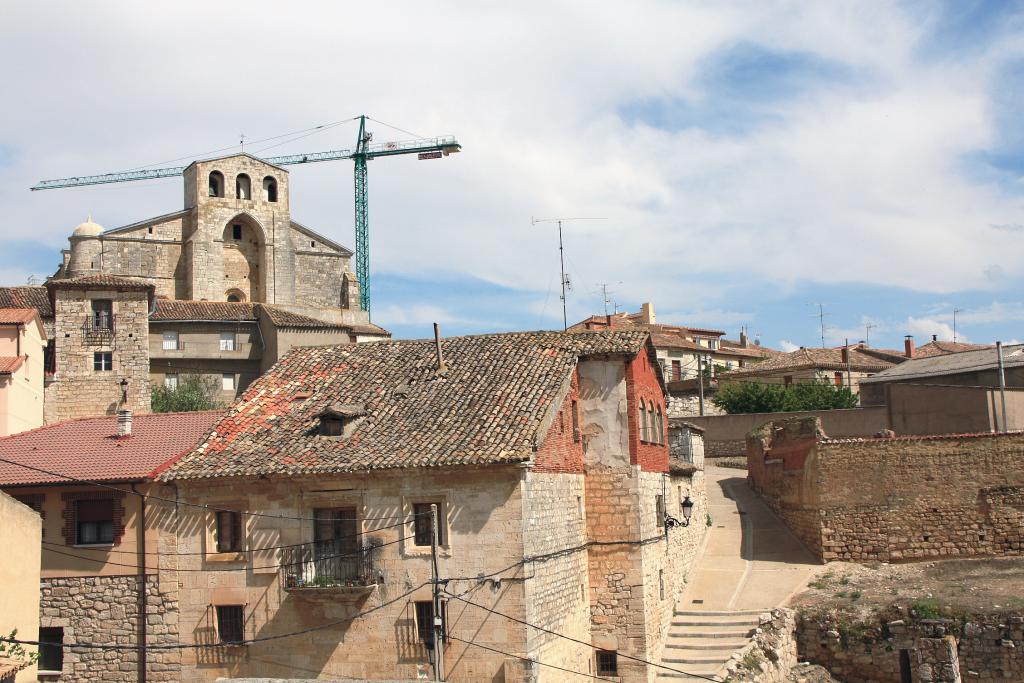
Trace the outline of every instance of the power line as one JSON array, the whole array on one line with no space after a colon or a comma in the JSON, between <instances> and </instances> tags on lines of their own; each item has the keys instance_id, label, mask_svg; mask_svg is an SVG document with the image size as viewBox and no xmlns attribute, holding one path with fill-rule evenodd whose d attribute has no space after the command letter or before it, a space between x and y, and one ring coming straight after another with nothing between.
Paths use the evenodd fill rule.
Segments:
<instances>
[{"instance_id":1,"label":"power line","mask_svg":"<svg viewBox=\"0 0 1024 683\"><path fill-rule=\"evenodd\" d=\"M94 649L112 651L138 651L141 647L147 650L166 650L211 649L253 644L298 636L334 627L380 610L410 596L429 582L424 582L401 595L375 607L362 611L354 615L297 631L236 641L217 643L119 645L88 643L57 643L34 640L25 640L0 636L0 641L23 645L69 648Z\"/></svg>"},{"instance_id":2,"label":"power line","mask_svg":"<svg viewBox=\"0 0 1024 683\"><path fill-rule=\"evenodd\" d=\"M417 133L406 130L385 122L367 116L366 118L369 120L393 129L398 131L412 136L415 138L425 138L426 136L421 135Z\"/></svg>"},{"instance_id":3,"label":"power line","mask_svg":"<svg viewBox=\"0 0 1024 683\"><path fill-rule=\"evenodd\" d=\"M597 675L576 671L525 657L494 648L472 641L465 640L448 633L447 638L472 646L476 647L534 664L548 667L565 672L593 679L608 681L617 679L602 677Z\"/></svg>"},{"instance_id":4,"label":"power line","mask_svg":"<svg viewBox=\"0 0 1024 683\"><path fill-rule=\"evenodd\" d=\"M471 601L465 598L451 593L445 588L444 592L452 598L464 603L483 609L494 615L500 616L516 623L589 647L595 650L601 649L592 644L525 621ZM618 651L617 656L626 659L653 666L673 672L717 682L717 679L699 674L688 672L652 662L648 660L623 653Z\"/></svg>"},{"instance_id":5,"label":"power line","mask_svg":"<svg viewBox=\"0 0 1024 683\"><path fill-rule=\"evenodd\" d=\"M277 519L307 521L335 521L331 518L323 518L252 512L226 508L220 508L208 505L169 499L108 485L95 481L78 478L0 457L0 462L6 463L51 476L55 476L73 483L92 486L137 496L141 499L161 502L176 506L191 507L216 512L230 512L252 517L263 517ZM396 517L361 517L365 521L395 521ZM414 513L411 517L425 516L430 513Z\"/></svg>"}]
</instances>

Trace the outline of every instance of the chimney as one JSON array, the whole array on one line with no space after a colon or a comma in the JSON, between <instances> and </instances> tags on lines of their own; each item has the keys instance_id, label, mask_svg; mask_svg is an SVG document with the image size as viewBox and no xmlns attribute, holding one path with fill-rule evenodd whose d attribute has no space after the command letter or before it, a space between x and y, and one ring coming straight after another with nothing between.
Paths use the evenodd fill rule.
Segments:
<instances>
[{"instance_id":1,"label":"chimney","mask_svg":"<svg viewBox=\"0 0 1024 683\"><path fill-rule=\"evenodd\" d=\"M937 334L933 334L932 337L932 342L936 342L938 341L937 336Z\"/></svg>"},{"instance_id":2,"label":"chimney","mask_svg":"<svg viewBox=\"0 0 1024 683\"><path fill-rule=\"evenodd\" d=\"M438 323L433 323L434 331L437 368L437 372L442 373L446 371L446 366L444 362L443 357L440 336L440 329Z\"/></svg>"},{"instance_id":3,"label":"chimney","mask_svg":"<svg viewBox=\"0 0 1024 683\"><path fill-rule=\"evenodd\" d=\"M741 349L742 348L748 348L748 340L745 328L741 328L739 339Z\"/></svg>"},{"instance_id":4,"label":"chimney","mask_svg":"<svg viewBox=\"0 0 1024 683\"><path fill-rule=\"evenodd\" d=\"M841 350L841 361L844 365L849 363L849 346L844 346Z\"/></svg>"},{"instance_id":5,"label":"chimney","mask_svg":"<svg viewBox=\"0 0 1024 683\"><path fill-rule=\"evenodd\" d=\"M132 433L132 411L127 409L117 411L117 438L121 439L130 437Z\"/></svg>"},{"instance_id":6,"label":"chimney","mask_svg":"<svg viewBox=\"0 0 1024 683\"><path fill-rule=\"evenodd\" d=\"M911 359L915 358L915 346L914 339L912 335L905 335L905 354L906 358Z\"/></svg>"},{"instance_id":7,"label":"chimney","mask_svg":"<svg viewBox=\"0 0 1024 683\"><path fill-rule=\"evenodd\" d=\"M643 323L648 324L656 324L656 318L653 304L649 302L646 302L641 305L641 318Z\"/></svg>"}]
</instances>

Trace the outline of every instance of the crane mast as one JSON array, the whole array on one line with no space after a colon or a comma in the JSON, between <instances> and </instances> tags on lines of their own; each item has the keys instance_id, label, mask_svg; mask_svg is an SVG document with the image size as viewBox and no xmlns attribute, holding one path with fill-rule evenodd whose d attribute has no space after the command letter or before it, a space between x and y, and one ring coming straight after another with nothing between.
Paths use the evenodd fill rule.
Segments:
<instances>
[{"instance_id":1,"label":"crane mast","mask_svg":"<svg viewBox=\"0 0 1024 683\"><path fill-rule=\"evenodd\" d=\"M364 311L370 312L369 230L368 209L367 161L379 157L417 154L420 160L439 158L461 151L461 146L454 136L444 136L378 143L372 143L372 134L366 130L366 115L359 117L359 130L355 148L261 158L264 162L279 166L352 159L354 163L354 213L356 272L360 287L360 304ZM180 166L46 180L40 181L30 189L35 191L155 179L180 176L188 166Z\"/></svg>"}]
</instances>

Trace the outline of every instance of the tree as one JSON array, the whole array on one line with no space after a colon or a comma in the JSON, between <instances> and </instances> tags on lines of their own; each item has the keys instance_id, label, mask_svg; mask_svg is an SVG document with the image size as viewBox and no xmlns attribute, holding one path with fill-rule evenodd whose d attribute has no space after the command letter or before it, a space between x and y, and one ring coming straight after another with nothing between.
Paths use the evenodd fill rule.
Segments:
<instances>
[{"instance_id":1,"label":"tree","mask_svg":"<svg viewBox=\"0 0 1024 683\"><path fill-rule=\"evenodd\" d=\"M203 411L217 408L221 405L215 400L216 388L216 383L213 379L199 375L183 375L174 389L162 385L154 386L151 395L151 408L154 413Z\"/></svg>"},{"instance_id":2,"label":"tree","mask_svg":"<svg viewBox=\"0 0 1024 683\"><path fill-rule=\"evenodd\" d=\"M751 382L725 384L711 400L717 406L730 414L842 409L858 407L858 397L847 387L842 387L823 381L814 381L783 387L776 385Z\"/></svg>"}]
</instances>

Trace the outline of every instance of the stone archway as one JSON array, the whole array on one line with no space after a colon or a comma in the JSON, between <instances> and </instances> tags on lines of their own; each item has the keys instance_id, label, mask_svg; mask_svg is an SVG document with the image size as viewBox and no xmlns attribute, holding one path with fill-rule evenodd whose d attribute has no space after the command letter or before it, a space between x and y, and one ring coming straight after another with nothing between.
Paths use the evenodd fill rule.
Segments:
<instances>
[{"instance_id":1,"label":"stone archway","mask_svg":"<svg viewBox=\"0 0 1024 683\"><path fill-rule=\"evenodd\" d=\"M265 260L265 238L262 226L250 215L243 213L229 220L225 225L222 236L223 289L226 301L231 297L238 301L264 302L266 298Z\"/></svg>"}]
</instances>

